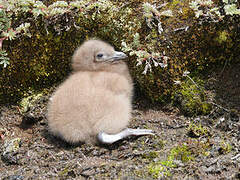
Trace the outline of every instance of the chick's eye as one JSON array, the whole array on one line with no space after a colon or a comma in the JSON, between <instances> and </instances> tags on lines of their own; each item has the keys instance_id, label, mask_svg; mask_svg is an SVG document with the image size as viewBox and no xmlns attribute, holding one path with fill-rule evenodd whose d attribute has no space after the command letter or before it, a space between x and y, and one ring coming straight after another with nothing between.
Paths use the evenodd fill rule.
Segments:
<instances>
[{"instance_id":1,"label":"chick's eye","mask_svg":"<svg viewBox=\"0 0 240 180\"><path fill-rule=\"evenodd\" d=\"M103 56L103 54L97 54L97 58L102 58Z\"/></svg>"}]
</instances>

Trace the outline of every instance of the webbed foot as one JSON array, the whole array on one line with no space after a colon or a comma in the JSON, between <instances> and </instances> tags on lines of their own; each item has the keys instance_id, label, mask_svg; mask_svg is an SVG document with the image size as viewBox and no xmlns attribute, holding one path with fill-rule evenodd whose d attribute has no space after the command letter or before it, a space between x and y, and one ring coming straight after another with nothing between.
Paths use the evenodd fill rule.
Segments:
<instances>
[{"instance_id":1,"label":"webbed foot","mask_svg":"<svg viewBox=\"0 0 240 180\"><path fill-rule=\"evenodd\" d=\"M97 136L98 141L103 144L111 144L116 142L129 136L134 136L151 135L156 135L153 132L153 130L145 129L134 129L128 128L116 134L108 134L104 132L100 132Z\"/></svg>"}]
</instances>

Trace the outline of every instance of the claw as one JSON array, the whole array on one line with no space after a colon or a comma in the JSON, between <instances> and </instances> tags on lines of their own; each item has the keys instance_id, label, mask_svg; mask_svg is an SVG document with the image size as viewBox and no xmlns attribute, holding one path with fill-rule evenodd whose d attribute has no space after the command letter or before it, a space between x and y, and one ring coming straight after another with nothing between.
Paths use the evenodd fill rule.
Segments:
<instances>
[{"instance_id":1,"label":"claw","mask_svg":"<svg viewBox=\"0 0 240 180\"><path fill-rule=\"evenodd\" d=\"M116 142L129 136L133 136L150 135L155 135L152 130L146 129L132 129L128 128L124 130L119 133L115 134L108 134L104 132L100 132L97 136L98 141L103 144L111 144Z\"/></svg>"}]
</instances>

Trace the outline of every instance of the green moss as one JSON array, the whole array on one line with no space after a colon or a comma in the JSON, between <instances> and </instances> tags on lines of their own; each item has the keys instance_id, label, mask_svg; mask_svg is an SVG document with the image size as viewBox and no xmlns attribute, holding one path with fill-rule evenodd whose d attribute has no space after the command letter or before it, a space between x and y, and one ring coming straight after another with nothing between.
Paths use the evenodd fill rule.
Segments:
<instances>
[{"instance_id":1,"label":"green moss","mask_svg":"<svg viewBox=\"0 0 240 180\"><path fill-rule=\"evenodd\" d=\"M1 72L0 83L2 88L0 94L1 103L5 101L9 101L11 102L18 101L22 97L30 90L37 90L48 87L52 86L52 84L60 81L66 77L70 70L69 62L72 54L76 46L76 41L67 41L66 39L71 39L71 33L73 36L73 32L67 32L70 33L66 36L57 36L53 37L53 32L49 31L49 34L39 32L38 28L45 28L43 27L36 27L36 29L33 28L31 31L33 35L32 38L24 38L20 40L17 39L8 43L9 56L11 60L10 65ZM56 42L60 37L61 37L61 42ZM76 37L76 33L74 36ZM55 38L57 39L55 42Z\"/></svg>"},{"instance_id":2,"label":"green moss","mask_svg":"<svg viewBox=\"0 0 240 180\"><path fill-rule=\"evenodd\" d=\"M222 140L220 144L220 147L219 152L222 154L226 154L232 151L232 145L230 143L226 142L223 140Z\"/></svg>"},{"instance_id":3,"label":"green moss","mask_svg":"<svg viewBox=\"0 0 240 180\"><path fill-rule=\"evenodd\" d=\"M196 124L191 122L188 127L187 130L190 135L194 137L207 136L209 134L208 129L200 124Z\"/></svg>"},{"instance_id":4,"label":"green moss","mask_svg":"<svg viewBox=\"0 0 240 180\"><path fill-rule=\"evenodd\" d=\"M184 114L189 116L193 116L197 115L202 114L204 115L209 114L212 109L212 105L206 101L207 96L206 98L205 90L200 88L201 86L196 85L198 84L202 85L203 81L196 79L197 84L194 84L191 80L187 80L181 83L181 87L180 88L176 93L174 97L174 103Z\"/></svg>"},{"instance_id":5,"label":"green moss","mask_svg":"<svg viewBox=\"0 0 240 180\"><path fill-rule=\"evenodd\" d=\"M225 31L220 31L218 34L218 38L217 36L216 41L220 44L227 41L230 35L228 32L224 30Z\"/></svg>"},{"instance_id":6,"label":"green moss","mask_svg":"<svg viewBox=\"0 0 240 180\"><path fill-rule=\"evenodd\" d=\"M190 151L188 146L184 144L182 146L178 146L174 148L170 151L170 154L168 158L170 160L175 160L173 159L180 160L184 163L186 163L186 162L194 160L194 156L193 156L191 151Z\"/></svg>"},{"instance_id":7,"label":"green moss","mask_svg":"<svg viewBox=\"0 0 240 180\"><path fill-rule=\"evenodd\" d=\"M148 172L152 177L153 178L158 179L164 177L168 177L172 176L170 172L166 167L161 164L152 164L148 166Z\"/></svg>"},{"instance_id":8,"label":"green moss","mask_svg":"<svg viewBox=\"0 0 240 180\"><path fill-rule=\"evenodd\" d=\"M143 158L151 160L153 160L153 159L158 157L159 156L159 152L157 151L150 151L150 152L143 154Z\"/></svg>"},{"instance_id":9,"label":"green moss","mask_svg":"<svg viewBox=\"0 0 240 180\"><path fill-rule=\"evenodd\" d=\"M151 176L151 177L156 179L166 177L164 178L172 176L171 172L171 168L175 168L178 166L173 162L176 160L180 160L184 163L186 163L189 161L195 160L194 159L194 158L191 151L190 151L188 146L183 144L183 145L172 148L167 158L168 159L164 161L160 161L151 163L147 166L148 172Z\"/></svg>"},{"instance_id":10,"label":"green moss","mask_svg":"<svg viewBox=\"0 0 240 180\"><path fill-rule=\"evenodd\" d=\"M159 156L155 157L147 167L148 173L153 179L167 178L172 176L172 171L173 171L175 170L173 169L178 167L177 161L181 161L184 164L194 163L195 158L202 155L207 157L210 153L209 152L212 146L209 140L205 141L201 141L197 139L194 139L190 138L178 145L172 148L168 153L166 160L164 160L156 161L156 160L161 158ZM206 133L206 129L203 127L198 126L198 128L194 127L199 131L197 132L201 131L201 133ZM226 149L229 146L223 145Z\"/></svg>"}]
</instances>

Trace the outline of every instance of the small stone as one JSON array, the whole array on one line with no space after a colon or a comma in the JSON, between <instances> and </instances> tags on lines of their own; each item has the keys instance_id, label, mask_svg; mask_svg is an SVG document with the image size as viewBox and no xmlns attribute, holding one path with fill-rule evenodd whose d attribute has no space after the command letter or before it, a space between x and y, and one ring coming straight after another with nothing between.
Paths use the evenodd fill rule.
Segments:
<instances>
[{"instance_id":1,"label":"small stone","mask_svg":"<svg viewBox=\"0 0 240 180\"><path fill-rule=\"evenodd\" d=\"M10 140L6 140L3 146L2 160L8 163L13 164L17 164L17 159L16 155L19 148L21 144L21 138L17 138Z\"/></svg>"},{"instance_id":2,"label":"small stone","mask_svg":"<svg viewBox=\"0 0 240 180\"><path fill-rule=\"evenodd\" d=\"M4 149L3 154L14 152L18 150L20 146L21 140L21 138L15 138L11 140L6 140L3 146Z\"/></svg>"}]
</instances>

